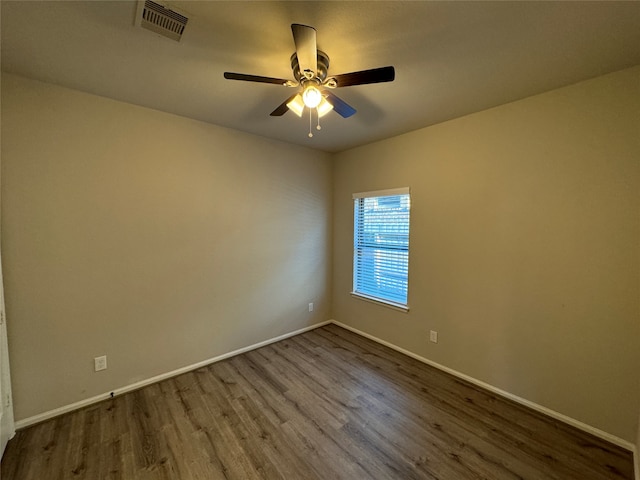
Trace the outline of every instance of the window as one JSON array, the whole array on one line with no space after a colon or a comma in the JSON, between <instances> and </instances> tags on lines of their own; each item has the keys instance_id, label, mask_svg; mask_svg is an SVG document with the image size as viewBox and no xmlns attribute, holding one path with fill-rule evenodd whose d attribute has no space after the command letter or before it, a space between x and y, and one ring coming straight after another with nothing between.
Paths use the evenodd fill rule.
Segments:
<instances>
[{"instance_id":1,"label":"window","mask_svg":"<svg viewBox=\"0 0 640 480\"><path fill-rule=\"evenodd\" d=\"M410 201L409 188L388 190L354 194L354 257L353 294L407 310L409 235Z\"/></svg>"}]
</instances>

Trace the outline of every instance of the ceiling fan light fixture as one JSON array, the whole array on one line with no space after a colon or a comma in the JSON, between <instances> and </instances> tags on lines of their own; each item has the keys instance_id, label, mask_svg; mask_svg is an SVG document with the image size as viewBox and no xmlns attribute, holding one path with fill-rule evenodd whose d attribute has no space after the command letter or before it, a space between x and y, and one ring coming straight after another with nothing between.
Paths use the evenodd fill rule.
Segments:
<instances>
[{"instance_id":1,"label":"ceiling fan light fixture","mask_svg":"<svg viewBox=\"0 0 640 480\"><path fill-rule=\"evenodd\" d=\"M312 85L307 85L302 94L302 98L305 106L310 108L314 108L318 107L323 99L322 94L319 89Z\"/></svg>"},{"instance_id":2,"label":"ceiling fan light fixture","mask_svg":"<svg viewBox=\"0 0 640 480\"><path fill-rule=\"evenodd\" d=\"M300 117L308 110L310 124L309 137L313 137L312 128L313 111L315 110L318 121L316 129L321 130L319 119L333 110L345 119L355 114L356 110L338 97L329 90L334 88L385 82L392 82L395 78L395 70L393 66L389 66L331 76L327 77L329 70L329 55L317 49L316 30L312 27L300 24L292 24L291 28L296 49L290 58L291 66L295 81L291 80L230 72L224 72L224 78L228 79L270 84L283 85L287 87L299 87L298 93L293 94L270 113L270 117L280 117L290 110Z\"/></svg>"},{"instance_id":3,"label":"ceiling fan light fixture","mask_svg":"<svg viewBox=\"0 0 640 480\"><path fill-rule=\"evenodd\" d=\"M287 107L294 113L298 116L301 117L305 107L302 96L298 93L292 100L287 103Z\"/></svg>"},{"instance_id":4,"label":"ceiling fan light fixture","mask_svg":"<svg viewBox=\"0 0 640 480\"><path fill-rule=\"evenodd\" d=\"M318 117L320 118L327 114L328 113L334 108L332 104L330 103L323 97L320 102L317 108Z\"/></svg>"}]
</instances>

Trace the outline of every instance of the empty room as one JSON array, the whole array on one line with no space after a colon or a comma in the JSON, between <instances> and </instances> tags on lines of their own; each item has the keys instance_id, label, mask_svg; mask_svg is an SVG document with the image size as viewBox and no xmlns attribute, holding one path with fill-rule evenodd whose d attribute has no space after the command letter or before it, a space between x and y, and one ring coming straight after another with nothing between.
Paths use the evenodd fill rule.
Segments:
<instances>
[{"instance_id":1,"label":"empty room","mask_svg":"<svg viewBox=\"0 0 640 480\"><path fill-rule=\"evenodd\" d=\"M2 480L284 479L289 480L640 480L640 2L328 1L0 1L1 38L0 233L0 473Z\"/></svg>"}]
</instances>

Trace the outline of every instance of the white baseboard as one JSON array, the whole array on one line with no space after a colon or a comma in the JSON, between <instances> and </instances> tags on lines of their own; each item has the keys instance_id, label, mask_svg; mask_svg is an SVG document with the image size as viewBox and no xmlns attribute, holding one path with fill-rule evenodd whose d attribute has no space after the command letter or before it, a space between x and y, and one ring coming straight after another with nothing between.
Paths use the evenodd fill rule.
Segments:
<instances>
[{"instance_id":1,"label":"white baseboard","mask_svg":"<svg viewBox=\"0 0 640 480\"><path fill-rule=\"evenodd\" d=\"M329 320L306 327L239 349L224 354L156 376L107 392L30 417L16 421L14 427L18 430L49 419L102 401L110 398L112 393L116 396L139 389L143 387L211 364L285 339L329 324L331 321Z\"/></svg>"},{"instance_id":2,"label":"white baseboard","mask_svg":"<svg viewBox=\"0 0 640 480\"><path fill-rule=\"evenodd\" d=\"M397 346L391 343L337 321L331 320L332 323L348 330L413 358L489 391L539 412L570 425L632 452L637 455L635 445L621 438L538 404L515 395L469 376ZM636 480L640 480L638 476L640 473L636 471Z\"/></svg>"}]
</instances>

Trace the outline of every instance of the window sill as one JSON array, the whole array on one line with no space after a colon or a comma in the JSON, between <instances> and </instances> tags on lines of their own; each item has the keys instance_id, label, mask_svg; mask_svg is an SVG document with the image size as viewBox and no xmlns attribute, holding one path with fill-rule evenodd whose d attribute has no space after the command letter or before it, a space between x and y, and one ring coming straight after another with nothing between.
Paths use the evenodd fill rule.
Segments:
<instances>
[{"instance_id":1,"label":"window sill","mask_svg":"<svg viewBox=\"0 0 640 480\"><path fill-rule=\"evenodd\" d=\"M369 296L356 292L351 292L351 296L355 298L380 305L389 308L406 313L410 310L408 306L392 302Z\"/></svg>"}]
</instances>

